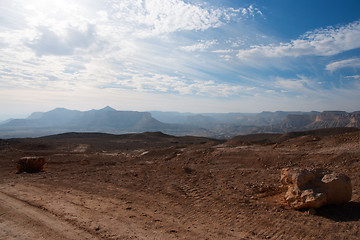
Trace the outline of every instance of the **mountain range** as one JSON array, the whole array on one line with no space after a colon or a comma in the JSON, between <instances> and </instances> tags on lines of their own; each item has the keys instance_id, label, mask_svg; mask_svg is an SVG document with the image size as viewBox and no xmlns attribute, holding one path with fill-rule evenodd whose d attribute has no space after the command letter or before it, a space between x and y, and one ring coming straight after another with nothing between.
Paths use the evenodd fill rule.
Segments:
<instances>
[{"instance_id":1,"label":"mountain range","mask_svg":"<svg viewBox=\"0 0 360 240\"><path fill-rule=\"evenodd\" d=\"M124 111L118 111L110 107L106 107L99 110L82 111L59 108L46 112L38 112L32 113L27 119L10 119L0 124L0 138L31 137L36 137L67 132L98 132L118 134L160 131L167 134L181 136L186 135L201 136L217 138L231 138L238 135L260 133L283 133L293 131L299 131L323 128L338 127L360 127L360 111L348 113L343 111L307 112L288 112L284 111L253 113L208 113L200 114L156 111L150 112Z\"/></svg>"}]
</instances>

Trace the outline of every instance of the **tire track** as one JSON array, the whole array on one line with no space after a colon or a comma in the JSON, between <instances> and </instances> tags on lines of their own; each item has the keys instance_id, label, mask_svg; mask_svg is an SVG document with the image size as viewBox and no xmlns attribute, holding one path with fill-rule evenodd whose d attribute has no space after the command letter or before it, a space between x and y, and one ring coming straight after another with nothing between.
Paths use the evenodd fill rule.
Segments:
<instances>
[{"instance_id":1,"label":"tire track","mask_svg":"<svg viewBox=\"0 0 360 240\"><path fill-rule=\"evenodd\" d=\"M262 199L251 201L252 207L241 207L241 204L229 208L229 204L223 204L208 190L212 188L208 186L202 188L188 184L182 184L176 187L183 197L188 200L187 204L178 205L182 210L182 218L187 219L188 221L202 225L207 225L209 234L212 232L211 226L215 223L222 226L223 231L229 234L225 239L236 239L236 236L246 237L248 239L330 239L357 239L357 236L350 236L340 230L337 234L329 236L324 236L324 232L319 232L315 226L318 224L318 221L330 221L321 217L315 218L311 218L304 212L298 212L294 210L286 210L282 213L275 213L271 210L266 210L264 206L270 209L274 208L279 209L279 205L272 203L264 203ZM305 222L301 223L299 220L300 218ZM210 239L216 239L215 237Z\"/></svg>"},{"instance_id":2,"label":"tire track","mask_svg":"<svg viewBox=\"0 0 360 240\"><path fill-rule=\"evenodd\" d=\"M219 200L216 200L213 195L208 189L196 187L191 186L187 184L183 184L177 187L178 191L182 193L183 197L187 199L189 203L185 205L177 205L182 208L182 217L186 219L191 222L199 222L203 225L211 226L215 222L229 229L233 227L237 221L237 214L234 214L234 211L230 210L223 206ZM242 233L239 235L243 235Z\"/></svg>"},{"instance_id":3,"label":"tire track","mask_svg":"<svg viewBox=\"0 0 360 240\"><path fill-rule=\"evenodd\" d=\"M2 220L1 224L4 230L1 234L5 236L0 237L3 239L18 239L16 232L27 232L28 238L39 239L97 239L96 237L58 218L58 217L43 209L35 206L10 195L0 192L0 201L1 211L4 211L4 216L1 216ZM7 215L12 217L8 217L4 218Z\"/></svg>"}]
</instances>

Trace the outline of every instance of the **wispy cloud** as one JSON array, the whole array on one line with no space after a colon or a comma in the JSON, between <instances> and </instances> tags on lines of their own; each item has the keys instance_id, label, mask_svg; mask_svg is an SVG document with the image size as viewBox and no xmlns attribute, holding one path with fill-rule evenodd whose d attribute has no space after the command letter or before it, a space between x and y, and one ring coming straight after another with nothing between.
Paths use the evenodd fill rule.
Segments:
<instances>
[{"instance_id":1,"label":"wispy cloud","mask_svg":"<svg viewBox=\"0 0 360 240\"><path fill-rule=\"evenodd\" d=\"M253 16L257 14L262 14L260 10L252 6L245 8L236 9L232 8L209 8L204 5L194 4L180 0L170 0L166 1L158 0L139 1L127 0L120 1L110 1L111 16L112 16L111 20L120 21L128 24L124 25L137 26L136 35L141 36L157 35L161 34L187 30L203 31L210 28L215 28L220 26L227 22L240 17Z\"/></svg>"},{"instance_id":2,"label":"wispy cloud","mask_svg":"<svg viewBox=\"0 0 360 240\"><path fill-rule=\"evenodd\" d=\"M36 37L28 43L25 44L35 51L38 56L47 55L72 55L76 49L85 49L89 47L93 43L95 39L95 31L93 25L89 25L85 31L81 31L75 28L68 28L63 36L52 31L47 28L41 27L38 30L38 36Z\"/></svg>"},{"instance_id":3,"label":"wispy cloud","mask_svg":"<svg viewBox=\"0 0 360 240\"><path fill-rule=\"evenodd\" d=\"M204 51L217 43L217 41L215 40L202 40L197 43L189 46L184 46L179 48L185 51L191 52L198 51Z\"/></svg>"},{"instance_id":4,"label":"wispy cloud","mask_svg":"<svg viewBox=\"0 0 360 240\"><path fill-rule=\"evenodd\" d=\"M32 1L14 0L6 3L10 10L4 12L5 4L0 10L4 20L0 27L0 42L4 46L0 58L0 86L8 88L26 88L70 91L81 88L122 87L142 92L150 92L218 96L236 95L242 87L238 84L229 84L210 78L201 62L197 62L190 54L195 51L201 52L217 45L217 40L205 40L199 41L188 38L187 43L196 42L185 47L183 43L172 38L171 33L205 31L211 28L218 28L230 22L262 14L260 10L252 6L237 9L218 7L203 3L194 4L188 1L178 0L163 1L159 0L136 1L130 0L88 1L85 8L80 0L49 1L37 0ZM17 27L10 25L14 16L9 11L16 9L19 21ZM213 59L205 62L212 71L220 67Z\"/></svg>"},{"instance_id":5,"label":"wispy cloud","mask_svg":"<svg viewBox=\"0 0 360 240\"><path fill-rule=\"evenodd\" d=\"M299 78L295 79L287 79L278 77L275 83L275 86L282 89L282 90L291 91L301 92L305 90L308 90L308 84L310 84L310 80L303 76L299 76Z\"/></svg>"},{"instance_id":6,"label":"wispy cloud","mask_svg":"<svg viewBox=\"0 0 360 240\"><path fill-rule=\"evenodd\" d=\"M355 49L360 47L360 20L347 25L335 28L331 27L317 30L309 32L299 38L300 39L293 40L287 43L281 43L277 45L258 45L254 46L249 49L240 49L237 55L239 59L246 61L249 58L257 58L270 57L274 58L283 57L296 57L313 55L316 56L328 56L337 54L349 50Z\"/></svg>"},{"instance_id":7,"label":"wispy cloud","mask_svg":"<svg viewBox=\"0 0 360 240\"><path fill-rule=\"evenodd\" d=\"M333 62L327 65L326 66L326 70L333 72L334 71L344 68L355 68L360 69L360 58L353 58L349 59Z\"/></svg>"},{"instance_id":8,"label":"wispy cloud","mask_svg":"<svg viewBox=\"0 0 360 240\"><path fill-rule=\"evenodd\" d=\"M128 75L119 77L119 79L114 81L110 84L102 86L102 88L117 88L119 87L129 89L134 89L140 92L153 92L174 93L182 95L194 95L203 96L222 97L226 97L235 95L239 95L239 94L246 89L238 85L233 85L225 83L217 83L210 80L206 81L200 80L194 80L186 79L183 77L177 76L173 76L161 74L128 74Z\"/></svg>"},{"instance_id":9,"label":"wispy cloud","mask_svg":"<svg viewBox=\"0 0 360 240\"><path fill-rule=\"evenodd\" d=\"M360 79L360 75L355 75L351 76L347 76L344 78L353 79Z\"/></svg>"},{"instance_id":10,"label":"wispy cloud","mask_svg":"<svg viewBox=\"0 0 360 240\"><path fill-rule=\"evenodd\" d=\"M141 109L143 104L154 109L165 109L159 105L167 105L169 110L174 106L181 106L186 111L200 108L211 110L214 105L219 108L215 111L258 110L280 110L284 106L297 103L292 97L300 98L311 108L316 92L324 93L319 97L328 100L327 96L356 96L359 92L356 84L359 75L358 64L359 59L355 51L342 52L360 47L360 20L346 25L325 28L309 32L297 39L278 43L278 36L267 36L263 30L269 8L259 9L256 4L243 7L226 7L222 1L175 0L67 0L57 1L35 0L1 0L0 5L0 99L4 106L21 98L23 102L32 97L32 101L40 104L49 100L55 105L66 101L69 107L77 99L75 104L101 107L116 102L126 103L129 109ZM347 92L341 95L331 94L322 89ZM228 5L241 5L227 0ZM334 72L349 67L355 69L345 69L338 74ZM316 59L310 56L331 56ZM341 56L332 56L343 52Z\"/></svg>"}]
</instances>

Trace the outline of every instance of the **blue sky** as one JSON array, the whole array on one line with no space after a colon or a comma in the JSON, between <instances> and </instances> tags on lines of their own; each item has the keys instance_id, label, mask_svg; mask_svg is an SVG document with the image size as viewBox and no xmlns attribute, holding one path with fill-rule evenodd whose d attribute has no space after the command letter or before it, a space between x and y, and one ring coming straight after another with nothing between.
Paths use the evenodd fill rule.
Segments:
<instances>
[{"instance_id":1,"label":"blue sky","mask_svg":"<svg viewBox=\"0 0 360 240\"><path fill-rule=\"evenodd\" d=\"M360 109L360 0L319 0L315 1L263 0L210 1L190 0L66 0L60 1L38 0L1 0L0 5L0 118L23 116L35 111L47 111L57 107L83 110L96 109L109 105L119 110L149 111L153 110L191 112L252 112L286 110L310 111L337 110L354 111Z\"/></svg>"}]
</instances>

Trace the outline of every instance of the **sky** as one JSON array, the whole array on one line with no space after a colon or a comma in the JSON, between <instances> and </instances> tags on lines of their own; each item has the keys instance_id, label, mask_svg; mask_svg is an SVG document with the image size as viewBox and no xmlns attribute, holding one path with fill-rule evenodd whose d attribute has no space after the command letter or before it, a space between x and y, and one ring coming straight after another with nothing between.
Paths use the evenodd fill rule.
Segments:
<instances>
[{"instance_id":1,"label":"sky","mask_svg":"<svg viewBox=\"0 0 360 240\"><path fill-rule=\"evenodd\" d=\"M48 111L58 107L80 110L100 109L108 105L118 110L148 111L155 110L202 113L207 112L240 112L333 110L356 111L360 109L360 0L303 0L299 1L279 0L125 0L0 0L0 119L24 116L37 111Z\"/></svg>"}]
</instances>

